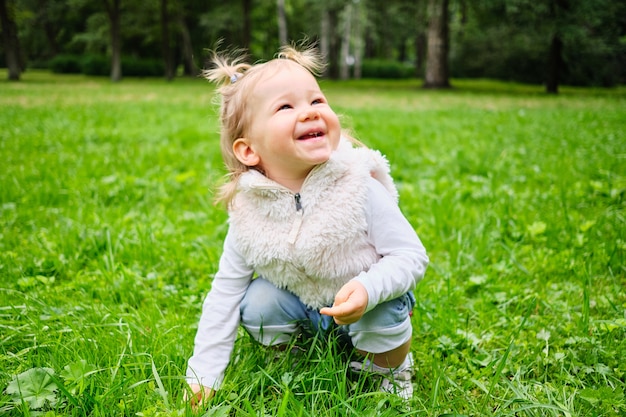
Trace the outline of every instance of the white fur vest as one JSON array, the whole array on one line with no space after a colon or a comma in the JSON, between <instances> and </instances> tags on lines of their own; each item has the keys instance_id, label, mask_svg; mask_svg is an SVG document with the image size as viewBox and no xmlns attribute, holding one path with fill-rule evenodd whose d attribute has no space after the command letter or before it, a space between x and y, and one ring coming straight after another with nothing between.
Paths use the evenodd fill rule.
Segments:
<instances>
[{"instance_id":1,"label":"white fur vest","mask_svg":"<svg viewBox=\"0 0 626 417\"><path fill-rule=\"evenodd\" d=\"M343 285L363 271L367 271L379 258L367 235L366 203L368 196L368 182L372 176L382 183L396 200L397 192L389 173L389 166L385 158L378 152L365 148L355 148L343 141L327 162L314 168L305 181L300 192L296 194L253 169L240 176L237 193L230 210L230 228L240 251L257 273L280 288L286 289L298 296L303 303L312 308L319 308L332 304L336 293Z\"/></svg>"}]
</instances>

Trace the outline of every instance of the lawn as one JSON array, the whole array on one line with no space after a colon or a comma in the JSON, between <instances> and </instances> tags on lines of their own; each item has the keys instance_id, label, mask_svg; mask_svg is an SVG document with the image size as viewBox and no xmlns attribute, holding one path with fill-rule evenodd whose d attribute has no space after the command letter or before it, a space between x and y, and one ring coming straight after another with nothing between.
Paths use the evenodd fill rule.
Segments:
<instances>
[{"instance_id":1,"label":"lawn","mask_svg":"<svg viewBox=\"0 0 626 417\"><path fill-rule=\"evenodd\" d=\"M432 261L426 276L418 286L412 350L416 360L415 395L408 406L374 391L372 380L352 376L337 345L314 341L303 357L277 356L260 349L242 332L222 390L198 416L620 416L626 411L626 87L610 90L563 87L559 96L544 95L542 87L477 80L453 80L454 90L423 91L418 80L321 82L332 106L362 141L388 155L400 193L400 205L426 246ZM226 212L213 204L213 191L223 174L211 85L201 80L126 79L115 85L106 79L53 75L32 70L18 83L0 82L0 416L196 416L183 401L185 371L203 299L215 273L226 228Z\"/></svg>"}]
</instances>

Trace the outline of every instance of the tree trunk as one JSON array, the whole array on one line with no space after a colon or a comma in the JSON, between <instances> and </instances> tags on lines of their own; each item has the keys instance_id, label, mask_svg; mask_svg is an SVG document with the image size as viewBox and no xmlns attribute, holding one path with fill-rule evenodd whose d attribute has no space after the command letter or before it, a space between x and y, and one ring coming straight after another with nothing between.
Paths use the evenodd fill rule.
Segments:
<instances>
[{"instance_id":1,"label":"tree trunk","mask_svg":"<svg viewBox=\"0 0 626 417\"><path fill-rule=\"evenodd\" d=\"M353 40L354 56L354 64L353 79L359 79L362 77L362 66L364 43L363 34L364 22L366 21L365 16L365 11L360 2L356 2L354 5L354 15L353 32L354 36Z\"/></svg>"},{"instance_id":2,"label":"tree trunk","mask_svg":"<svg viewBox=\"0 0 626 417\"><path fill-rule=\"evenodd\" d=\"M407 58L407 40L408 39L404 38L399 41L397 48L398 52L398 56L397 61L402 63L406 62Z\"/></svg>"},{"instance_id":3,"label":"tree trunk","mask_svg":"<svg viewBox=\"0 0 626 417\"><path fill-rule=\"evenodd\" d=\"M328 11L325 7L321 12L320 27L320 38L319 43L320 47L320 51L324 59L328 61L329 57L329 43L330 45L329 36L329 32L330 20Z\"/></svg>"},{"instance_id":4,"label":"tree trunk","mask_svg":"<svg viewBox=\"0 0 626 417\"><path fill-rule=\"evenodd\" d=\"M165 73L165 78L170 82L174 77L174 69L171 45L170 44L170 16L168 10L168 0L161 0L160 3L161 21L162 51Z\"/></svg>"},{"instance_id":5,"label":"tree trunk","mask_svg":"<svg viewBox=\"0 0 626 417\"><path fill-rule=\"evenodd\" d=\"M288 41L288 37L287 24L285 9L285 0L277 0L278 25L279 35L279 41L280 45L286 45Z\"/></svg>"},{"instance_id":6,"label":"tree trunk","mask_svg":"<svg viewBox=\"0 0 626 417\"><path fill-rule=\"evenodd\" d=\"M417 5L415 42L415 55L416 59L415 66L415 74L417 78L423 78L424 76L427 51L427 30L428 26L427 5L425 2L421 2Z\"/></svg>"},{"instance_id":7,"label":"tree trunk","mask_svg":"<svg viewBox=\"0 0 626 417\"><path fill-rule=\"evenodd\" d=\"M546 83L546 92L552 94L558 94L559 80L559 76L561 71L562 61L562 50L563 44L561 39L558 34L555 34L552 39L549 52L548 63L548 71Z\"/></svg>"},{"instance_id":8,"label":"tree trunk","mask_svg":"<svg viewBox=\"0 0 626 417\"><path fill-rule=\"evenodd\" d=\"M429 21L427 39L427 56L424 85L424 88L446 88L450 87L449 80L448 59L449 43L448 10L448 0L429 0Z\"/></svg>"},{"instance_id":9,"label":"tree trunk","mask_svg":"<svg viewBox=\"0 0 626 417\"><path fill-rule=\"evenodd\" d=\"M339 71L339 75L341 80L347 80L349 77L349 59L351 31L352 9L352 5L349 1L345 7L344 12L344 22L342 41L340 54Z\"/></svg>"},{"instance_id":10,"label":"tree trunk","mask_svg":"<svg viewBox=\"0 0 626 417\"><path fill-rule=\"evenodd\" d=\"M425 33L421 31L416 34L415 43L415 73L416 77L420 78L424 76L426 56L427 44Z\"/></svg>"},{"instance_id":11,"label":"tree trunk","mask_svg":"<svg viewBox=\"0 0 626 417\"><path fill-rule=\"evenodd\" d=\"M120 81L122 77L121 60L121 51L120 14L120 0L103 0L109 18L111 42L111 79L114 83Z\"/></svg>"},{"instance_id":12,"label":"tree trunk","mask_svg":"<svg viewBox=\"0 0 626 417\"><path fill-rule=\"evenodd\" d=\"M242 0L243 12L243 23L242 44L243 48L249 50L251 42L251 11L252 7L251 0Z\"/></svg>"},{"instance_id":13,"label":"tree trunk","mask_svg":"<svg viewBox=\"0 0 626 417\"><path fill-rule=\"evenodd\" d=\"M178 16L178 21L181 32L180 34L182 39L183 68L184 75L189 76L196 76L198 73L198 69L194 62L193 55L193 50L190 33L182 11Z\"/></svg>"},{"instance_id":14,"label":"tree trunk","mask_svg":"<svg viewBox=\"0 0 626 417\"><path fill-rule=\"evenodd\" d=\"M337 31L338 17L340 10L334 7L324 9L323 24L326 28L327 32L326 34L327 38L327 60L328 64L327 71L327 75L332 79L339 79L339 62L340 58L339 49L339 43Z\"/></svg>"},{"instance_id":15,"label":"tree trunk","mask_svg":"<svg viewBox=\"0 0 626 417\"><path fill-rule=\"evenodd\" d=\"M45 58L54 57L60 52L60 48L56 39L56 34L57 30L50 17L48 12L50 7L49 6L49 0L39 0L37 6L39 10L37 16L37 20L40 21L43 27L47 42L48 42L48 50Z\"/></svg>"},{"instance_id":16,"label":"tree trunk","mask_svg":"<svg viewBox=\"0 0 626 417\"><path fill-rule=\"evenodd\" d=\"M564 23L563 16L567 14L570 9L570 4L569 0L555 0L550 2L549 14L552 21L556 22L556 30L552 37L549 52L547 65L548 65L546 77L546 92L550 94L558 94L559 82L563 64L562 58L563 42L560 33L560 28Z\"/></svg>"},{"instance_id":17,"label":"tree trunk","mask_svg":"<svg viewBox=\"0 0 626 417\"><path fill-rule=\"evenodd\" d=\"M7 4L7 0L0 0L0 28L2 29L3 43L5 54L6 63L8 68L8 79L12 81L19 81L21 75L20 54L20 50L19 39L17 35L17 27L14 20L14 12L12 3Z\"/></svg>"}]
</instances>

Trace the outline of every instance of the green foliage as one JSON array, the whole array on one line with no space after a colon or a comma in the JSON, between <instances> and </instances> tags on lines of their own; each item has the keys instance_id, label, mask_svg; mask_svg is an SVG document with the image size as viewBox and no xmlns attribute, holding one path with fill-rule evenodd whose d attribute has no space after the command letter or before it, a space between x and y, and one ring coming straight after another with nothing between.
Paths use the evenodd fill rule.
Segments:
<instances>
[{"instance_id":1,"label":"green foliage","mask_svg":"<svg viewBox=\"0 0 626 417\"><path fill-rule=\"evenodd\" d=\"M541 84L545 80L547 60L547 45L538 44L532 33L516 31L508 27L481 27L467 28L459 42L459 47L454 49L451 59L451 72L454 77L469 78L491 78L530 83ZM502 43L502 39L507 39L506 43Z\"/></svg>"},{"instance_id":2,"label":"green foliage","mask_svg":"<svg viewBox=\"0 0 626 417\"><path fill-rule=\"evenodd\" d=\"M583 38L574 48L570 48L564 53L565 68L563 76L565 82L570 85L611 87L626 82L626 71L624 70L626 61L626 43L615 44L608 47L593 39L589 40Z\"/></svg>"},{"instance_id":3,"label":"green foliage","mask_svg":"<svg viewBox=\"0 0 626 417\"><path fill-rule=\"evenodd\" d=\"M77 74L83 72L81 57L76 55L69 55L66 54L62 55L58 55L51 59L48 63L48 67L52 72L62 74Z\"/></svg>"},{"instance_id":4,"label":"green foliage","mask_svg":"<svg viewBox=\"0 0 626 417\"><path fill-rule=\"evenodd\" d=\"M21 405L24 401L30 410L37 410L46 407L53 407L57 404L58 400L57 394L58 388L57 384L53 381L54 370L50 368L32 368L16 376L8 385L5 391L11 398L12 403L16 405Z\"/></svg>"},{"instance_id":5,"label":"green foliage","mask_svg":"<svg viewBox=\"0 0 626 417\"><path fill-rule=\"evenodd\" d=\"M390 79L403 79L415 77L415 68L411 65L391 60L365 60L362 64L362 77L365 78Z\"/></svg>"},{"instance_id":6,"label":"green foliage","mask_svg":"<svg viewBox=\"0 0 626 417\"><path fill-rule=\"evenodd\" d=\"M60 55L50 60L48 65L53 72L69 74L76 73L93 76L108 76L110 73L111 62L109 57L102 55L87 54L83 56L71 55ZM124 76L160 76L164 74L164 68L163 64L160 60L129 57L122 57L122 72Z\"/></svg>"},{"instance_id":7,"label":"green foliage","mask_svg":"<svg viewBox=\"0 0 626 417\"><path fill-rule=\"evenodd\" d=\"M450 70L453 77L491 78L545 84L551 39L557 34L563 42L561 83L566 85L613 86L626 83L626 27L622 17L626 15L626 4L622 1L596 0L573 1L524 0L450 1ZM14 1L23 54L28 68L43 67L53 57L53 71L61 73L78 73L82 64L75 61L76 56L90 55L105 56L111 51L109 21L103 2L80 0L63 0L39 2L31 0ZM179 0L167 2L169 17L169 44L178 55L187 47L192 48L196 68L202 68L206 50L220 44L225 47L247 47L253 59L270 59L279 47L276 2L251 2L249 12L245 17L244 3L236 2ZM362 0L351 5L360 11L351 20L352 31L364 34L360 40L352 39L350 53L357 44L366 45L365 56L372 62L366 62L363 72L367 78L411 78L415 73L397 62L409 62L423 69L427 24L427 1L397 0L376 1ZM162 75L162 35L160 2L153 1L124 3L120 14L121 52L124 57L138 57L142 60L125 59L125 75L138 76ZM297 41L306 37L315 41L327 36L334 46L328 51L330 68L337 68L347 3L343 1L290 0L285 2L289 40ZM98 66L91 57L86 74L108 74L104 66ZM333 20L332 27L321 33L321 16L325 13ZM188 33L191 45L181 43ZM4 54L0 54L0 68L4 61Z\"/></svg>"},{"instance_id":8,"label":"green foliage","mask_svg":"<svg viewBox=\"0 0 626 417\"><path fill-rule=\"evenodd\" d=\"M626 411L626 268L626 171L623 152L626 93L625 88L599 89L563 88L559 96L545 96L541 87L489 81L454 80L455 89L443 92L424 91L419 80L322 82L329 101L362 141L388 155L400 193L400 205L428 248L432 264L418 287L412 351L416 360L415 395L408 405L376 392L376 381L348 373L346 355L337 345L313 341L299 356L260 349L242 330L222 390L197 414L184 402L186 362L190 355L202 302L216 270L226 228L226 213L212 204L212 191L224 173L219 148L217 115L212 105L212 87L200 80L140 80L129 78L114 85L104 78L27 71L19 84L0 82L0 157L4 163L0 180L0 414L10 416L192 416L197 415L274 416L546 416L623 415Z\"/></svg>"},{"instance_id":9,"label":"green foliage","mask_svg":"<svg viewBox=\"0 0 626 417\"><path fill-rule=\"evenodd\" d=\"M105 56L99 55L87 55L81 58L81 67L82 73L86 75L105 76L109 75L111 71L110 69L111 67L110 59Z\"/></svg>"},{"instance_id":10,"label":"green foliage","mask_svg":"<svg viewBox=\"0 0 626 417\"><path fill-rule=\"evenodd\" d=\"M574 2L556 2L518 0L473 2L466 11L465 19L460 22L453 20L452 35L451 71L454 77L482 77L540 84L547 80L550 42L557 35L562 42L560 82L567 85L594 86L608 87L622 84L626 79L623 62L626 56L626 47L621 39L626 29L622 20L614 18L625 14L626 8L622 2L611 2L604 0L590 0Z\"/></svg>"},{"instance_id":11,"label":"green foliage","mask_svg":"<svg viewBox=\"0 0 626 417\"><path fill-rule=\"evenodd\" d=\"M85 390L88 386L88 381L90 376L97 372L97 370L94 365L90 364L82 358L81 360L66 365L60 375L63 379L67 388L72 395L82 395Z\"/></svg>"},{"instance_id":12,"label":"green foliage","mask_svg":"<svg viewBox=\"0 0 626 417\"><path fill-rule=\"evenodd\" d=\"M164 66L161 61L154 59L144 59L129 57L122 57L122 73L126 76L160 76L164 74Z\"/></svg>"}]
</instances>

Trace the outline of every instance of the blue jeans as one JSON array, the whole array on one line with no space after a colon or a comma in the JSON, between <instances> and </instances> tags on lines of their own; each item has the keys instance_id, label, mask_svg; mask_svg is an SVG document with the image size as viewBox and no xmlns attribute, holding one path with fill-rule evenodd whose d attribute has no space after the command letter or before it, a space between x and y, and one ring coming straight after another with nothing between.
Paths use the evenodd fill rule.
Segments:
<instances>
[{"instance_id":1,"label":"blue jeans","mask_svg":"<svg viewBox=\"0 0 626 417\"><path fill-rule=\"evenodd\" d=\"M294 335L323 335L337 328L348 335L355 348L371 353L381 353L390 351L404 344L411 338L412 328L410 320L411 312L415 304L415 297L411 291L395 299L382 303L363 315L360 320L349 325L341 326L336 325L332 317L319 314L318 310L310 308L303 304L298 297L289 291L278 288L260 276L251 282L241 304L241 324L250 333L252 337L262 344L268 346L288 343Z\"/></svg>"}]
</instances>

